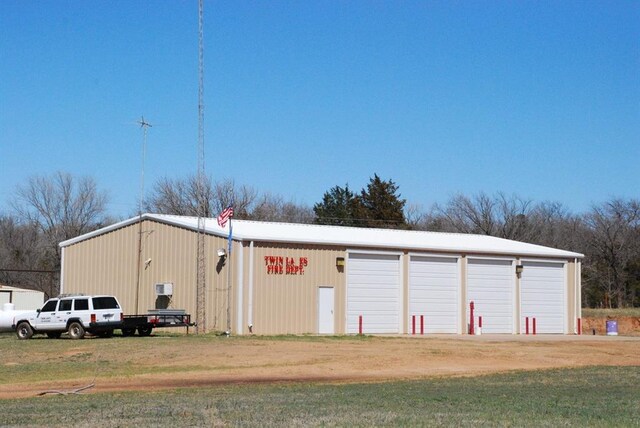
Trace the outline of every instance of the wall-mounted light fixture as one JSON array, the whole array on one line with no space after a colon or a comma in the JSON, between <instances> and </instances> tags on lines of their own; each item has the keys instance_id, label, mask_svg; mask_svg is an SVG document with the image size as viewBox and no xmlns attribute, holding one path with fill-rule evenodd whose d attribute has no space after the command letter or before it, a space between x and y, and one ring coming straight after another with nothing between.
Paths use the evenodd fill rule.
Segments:
<instances>
[{"instance_id":1,"label":"wall-mounted light fixture","mask_svg":"<svg viewBox=\"0 0 640 428\"><path fill-rule=\"evenodd\" d=\"M516 273L519 277L522 274L523 270L523 265L519 264L521 265L516 265L515 269L516 271Z\"/></svg>"},{"instance_id":2,"label":"wall-mounted light fixture","mask_svg":"<svg viewBox=\"0 0 640 428\"><path fill-rule=\"evenodd\" d=\"M343 257L337 257L336 260L336 267L344 267L345 265L345 258Z\"/></svg>"},{"instance_id":3,"label":"wall-mounted light fixture","mask_svg":"<svg viewBox=\"0 0 640 428\"><path fill-rule=\"evenodd\" d=\"M217 249L217 253L218 257L226 257L226 249L222 248L218 248L220 249Z\"/></svg>"}]
</instances>

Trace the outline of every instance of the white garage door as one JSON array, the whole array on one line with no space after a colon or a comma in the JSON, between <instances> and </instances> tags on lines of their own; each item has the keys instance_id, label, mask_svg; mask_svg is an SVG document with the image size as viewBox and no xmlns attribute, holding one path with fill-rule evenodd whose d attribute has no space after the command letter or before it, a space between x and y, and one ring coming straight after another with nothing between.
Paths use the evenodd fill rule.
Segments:
<instances>
[{"instance_id":1,"label":"white garage door","mask_svg":"<svg viewBox=\"0 0 640 428\"><path fill-rule=\"evenodd\" d=\"M420 332L420 316L424 316L424 333L458 333L459 317L459 290L458 259L454 257L439 257L417 256L410 257L409 278L409 333L412 333L412 316L416 315L416 332Z\"/></svg>"},{"instance_id":2,"label":"white garage door","mask_svg":"<svg viewBox=\"0 0 640 428\"><path fill-rule=\"evenodd\" d=\"M505 260L469 259L467 267L467 311L469 311L468 303L473 301L475 306L476 324L478 315L482 317L482 333L513 333L513 307L515 280L515 270L512 266L512 260ZM467 323L470 317L467 313Z\"/></svg>"},{"instance_id":3,"label":"white garage door","mask_svg":"<svg viewBox=\"0 0 640 428\"><path fill-rule=\"evenodd\" d=\"M348 258L347 273L347 333L359 333L359 316L362 316L364 333L399 333L400 329L400 264L399 255L350 253Z\"/></svg>"},{"instance_id":4,"label":"white garage door","mask_svg":"<svg viewBox=\"0 0 640 428\"><path fill-rule=\"evenodd\" d=\"M564 264L549 262L523 262L523 270L521 276L521 332L524 333L526 328L526 317L530 317L530 329L532 329L532 318L536 317L536 333L565 333L565 280Z\"/></svg>"}]
</instances>

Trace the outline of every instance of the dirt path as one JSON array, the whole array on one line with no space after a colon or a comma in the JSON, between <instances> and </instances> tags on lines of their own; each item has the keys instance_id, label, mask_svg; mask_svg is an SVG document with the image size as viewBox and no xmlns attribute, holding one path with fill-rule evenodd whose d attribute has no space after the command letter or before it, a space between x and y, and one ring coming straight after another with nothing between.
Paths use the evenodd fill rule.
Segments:
<instances>
[{"instance_id":1,"label":"dirt path","mask_svg":"<svg viewBox=\"0 0 640 428\"><path fill-rule=\"evenodd\" d=\"M485 336L476 337L434 337L424 338L402 337L368 339L312 340L244 339L240 340L194 341L188 349L176 349L174 344L161 338L137 339L145 342L130 342L144 345L128 350L125 357L120 348L125 341L111 341L118 346L110 346L107 340L88 340L69 350L69 354L87 352L93 342L100 347L101 359L118 358L128 364L140 367L140 374L118 376L105 370L98 373L95 386L90 393L187 387L199 387L236 383L314 382L351 382L417 379L440 376L468 376L506 371L598 365L640 365L640 337L564 336ZM33 383L13 382L0 385L0 398L14 398L32 396L47 389L72 389L88 384L92 378L79 378L62 382L43 381ZM152 365L155 373L146 373Z\"/></svg>"}]
</instances>

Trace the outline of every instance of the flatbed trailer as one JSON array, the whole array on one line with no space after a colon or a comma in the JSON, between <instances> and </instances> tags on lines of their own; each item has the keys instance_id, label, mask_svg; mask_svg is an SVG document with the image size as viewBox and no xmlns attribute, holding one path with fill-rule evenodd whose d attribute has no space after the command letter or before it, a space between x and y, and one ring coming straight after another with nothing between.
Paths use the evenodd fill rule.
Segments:
<instances>
[{"instance_id":1,"label":"flatbed trailer","mask_svg":"<svg viewBox=\"0 0 640 428\"><path fill-rule=\"evenodd\" d=\"M149 313L151 314L131 315L123 315L122 322L117 328L121 329L123 336L133 336L136 332L141 336L149 336L152 332L154 328L179 327L186 327L188 335L189 327L196 325L191 320L191 315L182 313Z\"/></svg>"}]
</instances>

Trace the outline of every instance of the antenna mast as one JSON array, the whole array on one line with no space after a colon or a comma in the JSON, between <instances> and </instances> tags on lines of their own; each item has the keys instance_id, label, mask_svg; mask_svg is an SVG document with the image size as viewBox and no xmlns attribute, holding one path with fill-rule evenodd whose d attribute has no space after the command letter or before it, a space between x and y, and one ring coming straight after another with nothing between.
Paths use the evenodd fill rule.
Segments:
<instances>
[{"instance_id":1,"label":"antenna mast","mask_svg":"<svg viewBox=\"0 0 640 428\"><path fill-rule=\"evenodd\" d=\"M137 122L143 130L142 154L141 167L141 175L140 194L138 216L138 246L137 269L136 291L135 306L136 314L139 314L139 293L140 285L141 265L142 243L142 211L144 196L144 173L146 149L147 135L148 128L153 126L150 123L146 122L142 115L141 119Z\"/></svg>"},{"instance_id":2,"label":"antenna mast","mask_svg":"<svg viewBox=\"0 0 640 428\"><path fill-rule=\"evenodd\" d=\"M141 215L142 211L144 195L144 176L145 162L146 150L147 136L148 128L153 127L149 122L145 121L144 116L141 116L141 119L137 122L143 130L142 158L141 177L140 199L139 202L139 210L138 214Z\"/></svg>"},{"instance_id":3,"label":"antenna mast","mask_svg":"<svg viewBox=\"0 0 640 428\"><path fill-rule=\"evenodd\" d=\"M196 334L206 333L206 277L205 254L205 206L204 183L205 174L204 169L204 63L203 30L203 0L199 0L199 31L198 35L199 47L199 69L198 112L198 169L197 173L198 213L197 256L197 277L196 292L197 296L196 309Z\"/></svg>"}]
</instances>

